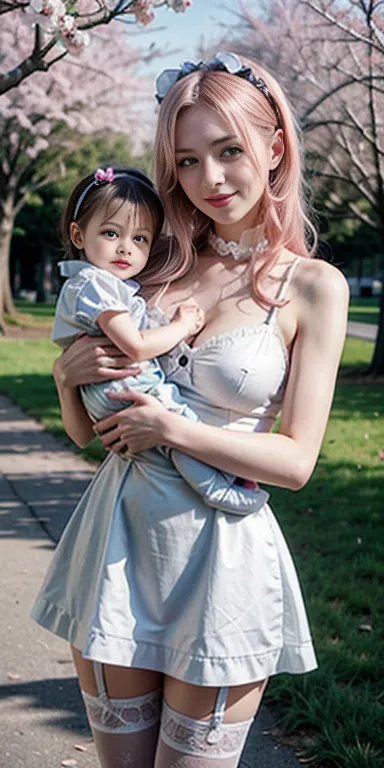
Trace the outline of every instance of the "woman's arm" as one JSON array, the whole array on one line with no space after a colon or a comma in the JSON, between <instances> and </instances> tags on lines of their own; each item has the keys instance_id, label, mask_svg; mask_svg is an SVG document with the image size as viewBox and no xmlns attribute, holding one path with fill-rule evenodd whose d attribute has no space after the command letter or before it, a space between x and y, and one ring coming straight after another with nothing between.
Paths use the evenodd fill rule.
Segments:
<instances>
[{"instance_id":1,"label":"woman's arm","mask_svg":"<svg viewBox=\"0 0 384 768\"><path fill-rule=\"evenodd\" d=\"M62 419L65 430L74 443L80 447L85 447L95 436L93 430L93 425L81 401L77 387L71 387L65 384L65 376L61 367L61 357L54 362L53 370L53 374L58 394L61 409Z\"/></svg>"},{"instance_id":2,"label":"woman's arm","mask_svg":"<svg viewBox=\"0 0 384 768\"><path fill-rule=\"evenodd\" d=\"M68 436L80 447L86 446L94 437L93 424L84 407L78 389L79 385L115 379L120 379L130 375L135 375L140 372L140 367L130 365L130 361L104 337L99 338L83 336L72 343L54 363L53 374L57 389L60 403L63 423Z\"/></svg>"},{"instance_id":3,"label":"woman's arm","mask_svg":"<svg viewBox=\"0 0 384 768\"><path fill-rule=\"evenodd\" d=\"M295 278L297 284L298 330L294 344L279 433L246 433L193 422L181 416L167 412L149 396L136 397L137 405L122 413L119 420L114 416L99 423L98 430L111 429L102 439L104 445L109 448L115 440L115 450L127 443L132 453L160 444L166 444L227 472L261 482L297 490L308 481L316 463L326 426L333 397L336 376L345 337L348 300L348 289L346 281L340 272L323 261L300 262Z\"/></svg>"},{"instance_id":4,"label":"woman's arm","mask_svg":"<svg viewBox=\"0 0 384 768\"><path fill-rule=\"evenodd\" d=\"M226 471L261 482L298 490L309 480L316 463L325 431L333 398L336 377L345 337L349 294L346 281L340 272L323 261L305 262L297 278L299 291L299 325L293 348L288 381L284 401L279 433L247 433L218 429L188 421L184 424L176 423L172 413L166 424L165 440L167 444Z\"/></svg>"}]
</instances>

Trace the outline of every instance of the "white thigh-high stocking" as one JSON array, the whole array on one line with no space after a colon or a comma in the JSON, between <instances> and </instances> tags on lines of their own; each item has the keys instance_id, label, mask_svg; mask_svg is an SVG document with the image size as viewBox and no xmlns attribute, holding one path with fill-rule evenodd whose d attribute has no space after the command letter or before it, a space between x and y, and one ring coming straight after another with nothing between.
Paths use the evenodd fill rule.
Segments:
<instances>
[{"instance_id":1,"label":"white thigh-high stocking","mask_svg":"<svg viewBox=\"0 0 384 768\"><path fill-rule=\"evenodd\" d=\"M183 715L173 710L163 701L163 706L159 739L155 761L155 768L234 768L238 766L247 735L253 720L229 724L223 723L224 712L227 694L227 688L220 688L214 714L210 720L197 720Z\"/></svg>"},{"instance_id":2,"label":"white thigh-high stocking","mask_svg":"<svg viewBox=\"0 0 384 768\"><path fill-rule=\"evenodd\" d=\"M94 696L82 691L84 702L98 755L102 768L153 768L156 748L158 739L161 704L161 690L154 691L135 698L121 699L112 699L108 697L105 687L102 665L94 661L94 669L98 692L98 696Z\"/></svg>"}]
</instances>

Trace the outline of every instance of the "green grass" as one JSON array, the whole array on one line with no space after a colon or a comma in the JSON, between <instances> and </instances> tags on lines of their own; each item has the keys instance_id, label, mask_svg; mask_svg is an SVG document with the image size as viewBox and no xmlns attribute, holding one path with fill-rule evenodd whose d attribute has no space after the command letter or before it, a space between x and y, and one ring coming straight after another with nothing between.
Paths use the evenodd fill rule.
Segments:
<instances>
[{"instance_id":1,"label":"green grass","mask_svg":"<svg viewBox=\"0 0 384 768\"><path fill-rule=\"evenodd\" d=\"M377 324L379 316L379 297L370 297L364 298L354 297L350 299L349 316L349 320L359 322L373 324Z\"/></svg>"},{"instance_id":2,"label":"green grass","mask_svg":"<svg viewBox=\"0 0 384 768\"><path fill-rule=\"evenodd\" d=\"M374 350L374 342L357 339L348 338L345 345L341 362L340 373L341 376L347 376L351 374L357 374L366 370L372 358Z\"/></svg>"},{"instance_id":3,"label":"green grass","mask_svg":"<svg viewBox=\"0 0 384 768\"><path fill-rule=\"evenodd\" d=\"M311 674L302 676L279 675L272 679L267 690L267 700L277 708L281 730L302 747L302 759L305 764L327 768L383 768L384 676L383 650L384 630L384 520L383 516L384 464L379 454L384 448L383 413L383 390L381 385L342 376L338 384L333 408L318 464L310 483L298 493L272 488L272 505L293 553L306 600L320 668ZM2 340L0 344L1 390L38 418L56 434L63 435L56 395L50 371L58 351L50 341L22 341ZM344 349L342 372L358 371L370 362L373 344L349 338ZM101 457L97 443L82 453L90 458Z\"/></svg>"},{"instance_id":4,"label":"green grass","mask_svg":"<svg viewBox=\"0 0 384 768\"><path fill-rule=\"evenodd\" d=\"M0 391L8 396L25 410L42 422L51 432L68 442L62 423L59 405L53 378L51 373L53 362L59 354L58 348L49 340L12 340L7 338L0 340ZM100 442L95 439L86 449L80 450L71 441L71 446L85 457L94 460L101 460L105 454Z\"/></svg>"},{"instance_id":5,"label":"green grass","mask_svg":"<svg viewBox=\"0 0 384 768\"><path fill-rule=\"evenodd\" d=\"M36 303L29 302L25 300L16 300L14 302L17 312L15 316L5 315L6 324L24 327L52 327L55 311L55 305L52 304Z\"/></svg>"},{"instance_id":6,"label":"green grass","mask_svg":"<svg viewBox=\"0 0 384 768\"><path fill-rule=\"evenodd\" d=\"M384 468L378 452L384 448L383 417L383 391L380 385L357 386L350 383L338 385L331 417L316 470L309 484L296 495L280 489L272 489L273 506L293 552L304 591L319 661L319 670L305 677L280 677L272 679L268 695L282 707L284 728L290 733L303 730L312 733L312 742L306 755L319 758L314 764L347 768L376 768L383 765L384 756L378 753L384 719L384 669L382 649L384 630L384 522L383 518Z\"/></svg>"}]
</instances>

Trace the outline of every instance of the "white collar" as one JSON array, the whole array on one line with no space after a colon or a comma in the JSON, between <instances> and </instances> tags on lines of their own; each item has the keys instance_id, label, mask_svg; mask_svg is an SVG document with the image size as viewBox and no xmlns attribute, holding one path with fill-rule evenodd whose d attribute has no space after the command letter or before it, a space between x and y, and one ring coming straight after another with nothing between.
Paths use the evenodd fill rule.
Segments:
<instances>
[{"instance_id":1,"label":"white collar","mask_svg":"<svg viewBox=\"0 0 384 768\"><path fill-rule=\"evenodd\" d=\"M69 259L67 260L58 262L59 271L61 276L67 278L75 277L80 272L84 269L91 269L108 274L112 274L86 261ZM121 281L128 285L137 293L140 289L140 285L137 281L128 278L127 280ZM115 277L118 281L121 278Z\"/></svg>"}]
</instances>

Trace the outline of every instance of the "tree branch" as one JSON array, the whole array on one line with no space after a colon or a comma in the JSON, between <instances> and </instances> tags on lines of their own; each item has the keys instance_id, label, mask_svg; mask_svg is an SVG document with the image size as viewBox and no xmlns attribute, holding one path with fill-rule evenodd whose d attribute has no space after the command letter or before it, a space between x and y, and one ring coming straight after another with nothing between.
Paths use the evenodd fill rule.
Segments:
<instances>
[{"instance_id":1,"label":"tree branch","mask_svg":"<svg viewBox=\"0 0 384 768\"><path fill-rule=\"evenodd\" d=\"M384 74L382 75L367 75L359 77L355 76L348 79L340 83L322 96L306 109L301 119L302 120L303 130L306 130L306 118L328 99L335 95L339 91L353 84L365 84L365 82L369 83L372 79L377 80L384 80ZM300 1L304 3L304 0Z\"/></svg>"},{"instance_id":2,"label":"tree branch","mask_svg":"<svg viewBox=\"0 0 384 768\"><path fill-rule=\"evenodd\" d=\"M16 10L28 7L30 0L0 0L0 15L6 14L6 13L15 11Z\"/></svg>"},{"instance_id":3,"label":"tree branch","mask_svg":"<svg viewBox=\"0 0 384 768\"><path fill-rule=\"evenodd\" d=\"M0 76L0 95L17 86L26 78L36 71L47 71L52 64L59 59L57 58L50 62L44 61L44 56L53 48L56 43L56 39L51 40L43 49L41 46L41 33L38 23L35 28L35 39L34 48L32 54L23 61L19 66L5 74ZM62 58L61 54L58 58Z\"/></svg>"},{"instance_id":4,"label":"tree branch","mask_svg":"<svg viewBox=\"0 0 384 768\"><path fill-rule=\"evenodd\" d=\"M300 0L301 3L309 7L320 16L328 21L331 25L340 29L350 37L357 41L371 45L382 54L383 52L383 47L374 43L368 38L358 32L352 26L348 26L339 21L336 17L329 13L313 2L313 0Z\"/></svg>"},{"instance_id":5,"label":"tree branch","mask_svg":"<svg viewBox=\"0 0 384 768\"><path fill-rule=\"evenodd\" d=\"M365 128L360 122L356 116L348 106L344 105L346 111L351 120L354 124L355 129L358 130L362 137L372 146L376 146L378 151L380 155L384 156L384 151L379 147L377 137L376 138L376 143L373 137L369 135L369 134Z\"/></svg>"},{"instance_id":6,"label":"tree branch","mask_svg":"<svg viewBox=\"0 0 384 768\"><path fill-rule=\"evenodd\" d=\"M62 58L68 54L67 50L47 62L45 57L58 41L57 34L42 48L41 44L41 34L40 27L36 23L35 30L35 40L33 52L15 68L5 73L0 75L0 96L18 85L36 71L48 71L50 67ZM137 0L118 0L111 10L106 11L99 0L95 0L100 9L95 13L99 15L103 7L103 15L96 19L77 24L77 28L82 31L88 30L102 25L106 25L119 16L133 13L132 8ZM29 0L0 0L0 14L29 6ZM93 12L85 14L73 14L79 18L89 19ZM155 7L157 9L167 4L166 0L158 2Z\"/></svg>"},{"instance_id":7,"label":"tree branch","mask_svg":"<svg viewBox=\"0 0 384 768\"><path fill-rule=\"evenodd\" d=\"M335 159L331 155L327 159L329 164L335 171L338 176L339 180L351 185L358 191L359 195L365 198L375 210L377 208L376 202L374 197L369 190L365 187L361 181L353 177L351 172L349 176L345 176L343 172L338 165Z\"/></svg>"}]
</instances>

